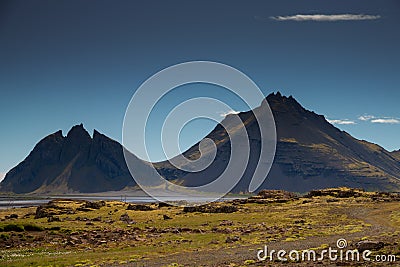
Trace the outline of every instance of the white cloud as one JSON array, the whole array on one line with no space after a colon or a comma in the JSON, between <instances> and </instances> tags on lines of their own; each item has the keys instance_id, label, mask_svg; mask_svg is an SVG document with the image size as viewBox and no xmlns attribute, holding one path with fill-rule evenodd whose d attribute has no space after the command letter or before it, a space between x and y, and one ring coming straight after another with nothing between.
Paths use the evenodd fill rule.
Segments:
<instances>
[{"instance_id":1,"label":"white cloud","mask_svg":"<svg viewBox=\"0 0 400 267\"><path fill-rule=\"evenodd\" d=\"M368 121L372 123L389 124L398 124L400 123L400 119L399 118L387 117L378 117L371 115L362 115L364 116L360 116L358 119L362 121Z\"/></svg>"},{"instance_id":2,"label":"white cloud","mask_svg":"<svg viewBox=\"0 0 400 267\"><path fill-rule=\"evenodd\" d=\"M352 125L357 124L354 121L348 120L347 119L343 120L338 119L336 120L330 120L328 119L327 121L332 124L343 125Z\"/></svg>"},{"instance_id":3,"label":"white cloud","mask_svg":"<svg viewBox=\"0 0 400 267\"><path fill-rule=\"evenodd\" d=\"M368 121L372 119L375 119L376 117L372 115L362 115L364 116L360 116L358 119L362 121Z\"/></svg>"},{"instance_id":4,"label":"white cloud","mask_svg":"<svg viewBox=\"0 0 400 267\"><path fill-rule=\"evenodd\" d=\"M272 19L278 21L333 21L350 21L371 20L375 20L380 18L382 16L378 15L374 15L356 14L333 14L329 15L321 14L296 14L298 15L284 16L275 16L269 17Z\"/></svg>"},{"instance_id":5,"label":"white cloud","mask_svg":"<svg viewBox=\"0 0 400 267\"><path fill-rule=\"evenodd\" d=\"M227 112L223 112L219 115L222 117L226 117L228 115L237 114L241 112L238 111L231 110Z\"/></svg>"},{"instance_id":6,"label":"white cloud","mask_svg":"<svg viewBox=\"0 0 400 267\"><path fill-rule=\"evenodd\" d=\"M390 124L399 124L400 122L400 120L395 118L379 118L377 119L372 119L371 122L373 123Z\"/></svg>"}]
</instances>

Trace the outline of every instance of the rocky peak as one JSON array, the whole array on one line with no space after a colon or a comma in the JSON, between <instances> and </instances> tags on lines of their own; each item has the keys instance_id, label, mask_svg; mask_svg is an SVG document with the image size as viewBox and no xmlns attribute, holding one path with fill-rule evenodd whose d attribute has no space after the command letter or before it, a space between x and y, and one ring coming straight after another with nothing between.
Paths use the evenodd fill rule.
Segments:
<instances>
[{"instance_id":1,"label":"rocky peak","mask_svg":"<svg viewBox=\"0 0 400 267\"><path fill-rule=\"evenodd\" d=\"M62 130L58 130L58 131L52 134L55 138L63 138L63 135Z\"/></svg>"},{"instance_id":2,"label":"rocky peak","mask_svg":"<svg viewBox=\"0 0 400 267\"><path fill-rule=\"evenodd\" d=\"M64 141L61 156L61 161L69 161L73 158L80 152L84 152L88 151L89 148L92 141L92 139L88 132L84 129L83 124L73 126L69 132L68 133Z\"/></svg>"},{"instance_id":3,"label":"rocky peak","mask_svg":"<svg viewBox=\"0 0 400 267\"><path fill-rule=\"evenodd\" d=\"M94 142L97 142L105 140L112 140L109 138L103 134L99 132L95 129L94 128L93 134L93 138Z\"/></svg>"},{"instance_id":4,"label":"rocky peak","mask_svg":"<svg viewBox=\"0 0 400 267\"><path fill-rule=\"evenodd\" d=\"M96 138L102 137L102 134L95 129L93 131L93 139L98 139Z\"/></svg>"},{"instance_id":5,"label":"rocky peak","mask_svg":"<svg viewBox=\"0 0 400 267\"><path fill-rule=\"evenodd\" d=\"M272 93L265 98L268 102L272 110L278 112L305 112L305 110L291 95L288 97L284 96L278 91L276 94Z\"/></svg>"},{"instance_id":6,"label":"rocky peak","mask_svg":"<svg viewBox=\"0 0 400 267\"><path fill-rule=\"evenodd\" d=\"M75 141L80 140L90 140L91 138L91 137L84 127L82 123L80 125L76 125L71 128L67 135L67 139L71 139Z\"/></svg>"}]
</instances>

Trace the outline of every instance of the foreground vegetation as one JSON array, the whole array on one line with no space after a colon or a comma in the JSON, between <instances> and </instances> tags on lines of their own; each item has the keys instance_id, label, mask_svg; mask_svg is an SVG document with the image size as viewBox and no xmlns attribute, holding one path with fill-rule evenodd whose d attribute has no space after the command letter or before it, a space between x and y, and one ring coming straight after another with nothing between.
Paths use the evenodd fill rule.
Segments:
<instances>
[{"instance_id":1,"label":"foreground vegetation","mask_svg":"<svg viewBox=\"0 0 400 267\"><path fill-rule=\"evenodd\" d=\"M0 266L105 266L114 265L147 266L258 266L267 264L257 260L257 250L268 244L299 249L320 249L329 246L335 246L337 237L347 238L350 247L356 247L357 242L364 240L382 244L373 251L373 255L384 254L395 255L400 262L400 197L394 194L368 193L358 190L343 188L311 192L302 198L284 191L265 191L254 197L195 208L184 208L158 204L138 205L114 201L105 201L93 202L61 199L52 201L39 207L34 207L0 210ZM308 262L290 264L310 266ZM274 262L275 265L289 263Z\"/></svg>"}]
</instances>

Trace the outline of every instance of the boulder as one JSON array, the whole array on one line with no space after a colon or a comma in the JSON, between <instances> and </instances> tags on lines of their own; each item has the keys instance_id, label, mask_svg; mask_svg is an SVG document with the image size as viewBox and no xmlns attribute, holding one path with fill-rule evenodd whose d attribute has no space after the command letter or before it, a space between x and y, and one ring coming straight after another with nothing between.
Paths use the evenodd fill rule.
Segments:
<instances>
[{"instance_id":1,"label":"boulder","mask_svg":"<svg viewBox=\"0 0 400 267\"><path fill-rule=\"evenodd\" d=\"M356 243L356 248L361 252L365 251L366 250L378 250L384 247L384 243L379 241L370 241L366 240L364 241L360 241Z\"/></svg>"},{"instance_id":2,"label":"boulder","mask_svg":"<svg viewBox=\"0 0 400 267\"><path fill-rule=\"evenodd\" d=\"M238 207L233 205L225 204L208 204L206 205L197 206L189 207L184 207L183 211L186 212L192 212L211 213L232 213L238 211Z\"/></svg>"},{"instance_id":3,"label":"boulder","mask_svg":"<svg viewBox=\"0 0 400 267\"><path fill-rule=\"evenodd\" d=\"M127 210L144 211L148 211L155 210L155 208L149 205L141 204L129 204L127 208Z\"/></svg>"},{"instance_id":4,"label":"boulder","mask_svg":"<svg viewBox=\"0 0 400 267\"><path fill-rule=\"evenodd\" d=\"M229 236L227 237L225 242L228 243L233 243L241 240L239 236L236 236L230 237Z\"/></svg>"}]
</instances>

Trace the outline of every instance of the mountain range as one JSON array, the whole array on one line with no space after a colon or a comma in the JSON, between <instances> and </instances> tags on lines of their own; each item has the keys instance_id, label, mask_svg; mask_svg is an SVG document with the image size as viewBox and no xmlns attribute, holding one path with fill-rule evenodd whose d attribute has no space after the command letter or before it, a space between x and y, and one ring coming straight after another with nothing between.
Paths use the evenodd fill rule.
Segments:
<instances>
[{"instance_id":1,"label":"mountain range","mask_svg":"<svg viewBox=\"0 0 400 267\"><path fill-rule=\"evenodd\" d=\"M279 92L268 95L256 109L238 114L248 134L250 143L250 160L242 178L232 191L237 192L246 192L260 154L260 130L254 112L261 112L267 101L274 116L277 132L277 145L275 158L270 173L259 189L281 189L298 192L304 192L314 189L342 186L363 188L367 190L392 191L400 191L400 150L390 152L375 144L363 140L359 140L333 126L324 117L304 108L291 96L282 96ZM95 130L91 137L82 124L73 127L65 137L60 130L48 136L40 141L23 161L7 173L4 180L0 184L0 192L47 194L87 193L115 191L132 188L136 185L129 172L124 159L122 145ZM202 171L194 173L186 172L176 168L167 161L154 163L158 172L168 180L189 186L195 186L207 183L218 177L226 167L230 156L230 139L221 122L205 137L213 140L217 148L217 154L211 165ZM199 142L182 154L189 159L196 159L200 156ZM143 168L147 169L150 163L143 161ZM223 119L230 120L230 114ZM141 161L133 155L135 160Z\"/></svg>"}]
</instances>

